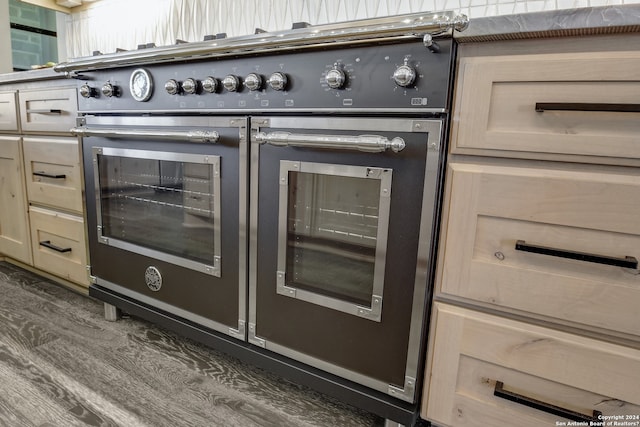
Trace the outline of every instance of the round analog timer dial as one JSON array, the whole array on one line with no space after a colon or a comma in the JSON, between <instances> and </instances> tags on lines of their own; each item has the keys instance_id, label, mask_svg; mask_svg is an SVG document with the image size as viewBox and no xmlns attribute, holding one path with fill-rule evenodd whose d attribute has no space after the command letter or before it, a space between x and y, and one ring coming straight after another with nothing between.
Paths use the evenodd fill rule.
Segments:
<instances>
[{"instance_id":1,"label":"round analog timer dial","mask_svg":"<svg viewBox=\"0 0 640 427\"><path fill-rule=\"evenodd\" d=\"M147 70L140 68L133 71L130 78L129 86L130 92L132 96L136 101L143 102L147 101L151 97L153 89L153 81L151 76Z\"/></svg>"}]
</instances>

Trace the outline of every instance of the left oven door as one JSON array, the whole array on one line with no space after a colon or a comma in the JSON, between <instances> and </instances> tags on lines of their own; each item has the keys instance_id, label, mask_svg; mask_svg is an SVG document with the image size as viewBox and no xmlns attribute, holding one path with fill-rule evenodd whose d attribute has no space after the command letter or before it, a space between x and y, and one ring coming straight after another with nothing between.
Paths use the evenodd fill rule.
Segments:
<instances>
[{"instance_id":1,"label":"left oven door","mask_svg":"<svg viewBox=\"0 0 640 427\"><path fill-rule=\"evenodd\" d=\"M87 199L88 232L92 275L96 285L220 332L244 339L246 280L246 181L247 167L246 118L184 117L107 117L85 116L73 131L82 138Z\"/></svg>"}]
</instances>

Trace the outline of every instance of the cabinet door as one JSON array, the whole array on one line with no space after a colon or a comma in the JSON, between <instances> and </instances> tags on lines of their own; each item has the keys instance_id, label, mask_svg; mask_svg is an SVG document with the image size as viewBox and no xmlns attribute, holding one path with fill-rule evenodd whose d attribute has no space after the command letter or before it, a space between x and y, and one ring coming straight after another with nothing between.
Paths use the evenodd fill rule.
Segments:
<instances>
[{"instance_id":1,"label":"cabinet door","mask_svg":"<svg viewBox=\"0 0 640 427\"><path fill-rule=\"evenodd\" d=\"M16 137L0 137L0 253L31 265L31 254L24 178L20 146L20 139Z\"/></svg>"}]
</instances>

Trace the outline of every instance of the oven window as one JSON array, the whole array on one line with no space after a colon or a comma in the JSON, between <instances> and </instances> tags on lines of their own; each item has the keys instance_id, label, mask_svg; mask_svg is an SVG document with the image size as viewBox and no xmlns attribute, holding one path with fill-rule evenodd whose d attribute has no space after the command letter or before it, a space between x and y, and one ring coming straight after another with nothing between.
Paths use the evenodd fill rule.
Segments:
<instances>
[{"instance_id":1,"label":"oven window","mask_svg":"<svg viewBox=\"0 0 640 427\"><path fill-rule=\"evenodd\" d=\"M374 309L375 302L381 303L385 251L389 212L390 170L384 169L282 161L281 177L287 179L286 193L281 189L281 196L285 196L286 208L281 198L281 217L287 218L281 233L285 231L283 257L285 291L295 289L296 296L309 301L345 311L355 312Z\"/></svg>"},{"instance_id":2,"label":"oven window","mask_svg":"<svg viewBox=\"0 0 640 427\"><path fill-rule=\"evenodd\" d=\"M215 156L203 156L173 153L162 153L138 150L127 150L121 153L114 149L102 148L96 155L99 202L99 241L128 250L219 276L220 249L219 222L219 158Z\"/></svg>"}]
</instances>

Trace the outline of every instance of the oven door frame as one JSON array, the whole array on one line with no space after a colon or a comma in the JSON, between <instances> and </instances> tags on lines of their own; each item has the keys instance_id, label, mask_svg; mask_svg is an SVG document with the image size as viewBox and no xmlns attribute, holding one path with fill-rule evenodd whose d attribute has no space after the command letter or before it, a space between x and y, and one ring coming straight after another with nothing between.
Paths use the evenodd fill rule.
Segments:
<instances>
[{"instance_id":1,"label":"oven door frame","mask_svg":"<svg viewBox=\"0 0 640 427\"><path fill-rule=\"evenodd\" d=\"M248 262L247 255L248 175L247 116L195 116L101 115L87 114L77 118L77 125L72 131L78 138L83 154L87 207L86 214L88 245L90 249L105 247L108 253L100 248L98 257L92 256L88 267L91 284L90 289L96 286L110 291L240 340L246 341L247 281ZM167 154L178 154L178 158L166 158L173 161L197 159L200 163L213 165L220 182L219 198L221 215L216 227L218 232L214 239L220 238L220 274L214 274L213 265L192 266L166 259L158 259L162 263L174 266L173 276L180 277L180 271L189 272L189 277L197 275L199 284L189 284L193 289L216 288L218 283L237 290L227 290L227 295L235 294L233 307L237 312L237 319L216 320L215 309L209 317L159 297L156 293L136 290L127 283L101 276L99 271L112 268L105 257L123 257L128 251L135 258L153 259L153 249L140 251L135 248L123 247L118 244L104 244L99 226L100 200L94 147L127 151L150 152L153 158L163 158ZM225 191L233 196L237 217L237 230L224 225L224 201ZM225 251L225 243L221 227L226 227L230 236L236 236L231 247L237 247L237 253ZM224 145L224 152L234 151L236 160L230 163L224 154L219 154L218 145ZM233 281L225 273L225 268L234 275ZM183 149L181 143L188 143L188 148ZM231 264L223 262L225 258L232 260Z\"/></svg>"},{"instance_id":2,"label":"oven door frame","mask_svg":"<svg viewBox=\"0 0 640 427\"><path fill-rule=\"evenodd\" d=\"M442 118L425 119L400 117L396 118L314 117L252 117L250 123L251 167L250 204L252 208L250 214L249 265L249 289L248 342L342 377L410 403L415 403L418 388L416 382L420 374L421 359L420 354L426 329L427 302L432 288L430 281L433 266L435 245L433 239L437 225L439 199L437 195L441 185L442 176L441 169L443 140L446 120ZM266 143L264 128L295 129L311 129L325 131L353 131L358 133L387 132L399 132L424 134L427 154L422 192L421 214L419 228L419 242L417 250L417 264L413 289L407 358L405 368L404 384L391 384L268 340L260 336L257 321L258 260L259 252L258 232L259 222L259 185L260 145ZM381 150L367 143L355 149L360 151L377 152L389 149L396 151L392 144L388 144ZM340 144L336 146L322 148L354 149L358 144ZM297 145L278 141L274 145ZM366 313L354 313L366 319Z\"/></svg>"}]
</instances>

